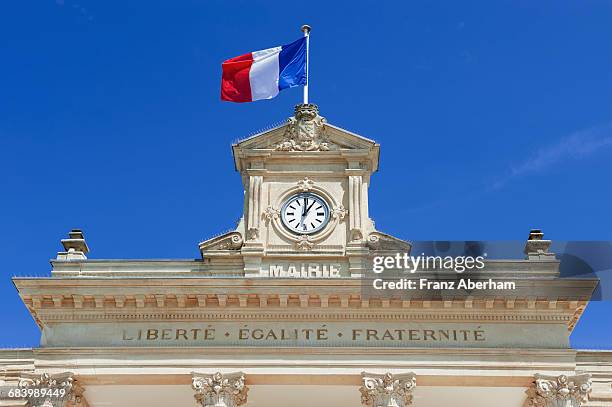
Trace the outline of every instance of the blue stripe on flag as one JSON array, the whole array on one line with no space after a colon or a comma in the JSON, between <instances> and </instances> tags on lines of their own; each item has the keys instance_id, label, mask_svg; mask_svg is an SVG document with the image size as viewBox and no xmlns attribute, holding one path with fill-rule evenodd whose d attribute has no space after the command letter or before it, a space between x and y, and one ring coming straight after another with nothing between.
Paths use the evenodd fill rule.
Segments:
<instances>
[{"instance_id":1,"label":"blue stripe on flag","mask_svg":"<svg viewBox=\"0 0 612 407\"><path fill-rule=\"evenodd\" d=\"M287 45L283 45L279 57L279 79L278 86L280 90L306 84L306 38L304 37Z\"/></svg>"}]
</instances>

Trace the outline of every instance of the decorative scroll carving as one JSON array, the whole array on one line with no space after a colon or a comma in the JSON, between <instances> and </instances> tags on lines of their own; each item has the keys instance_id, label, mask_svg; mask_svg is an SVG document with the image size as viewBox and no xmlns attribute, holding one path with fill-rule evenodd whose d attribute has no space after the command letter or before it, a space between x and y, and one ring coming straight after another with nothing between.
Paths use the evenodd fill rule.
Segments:
<instances>
[{"instance_id":1,"label":"decorative scroll carving","mask_svg":"<svg viewBox=\"0 0 612 407\"><path fill-rule=\"evenodd\" d=\"M295 107L294 117L289 118L287 127L283 136L283 141L277 145L275 149L281 151L329 151L329 146L327 140L326 133L325 118L321 117L317 106L313 104L302 104Z\"/></svg>"},{"instance_id":2,"label":"decorative scroll carving","mask_svg":"<svg viewBox=\"0 0 612 407\"><path fill-rule=\"evenodd\" d=\"M376 231L369 234L367 240L366 244L371 250L392 251L398 251L410 253L412 247L410 243L397 238L387 234L380 232Z\"/></svg>"},{"instance_id":3,"label":"decorative scroll carving","mask_svg":"<svg viewBox=\"0 0 612 407\"><path fill-rule=\"evenodd\" d=\"M412 393L416 385L416 375L412 373L398 375L394 375L387 373L382 375L362 372L362 380L363 384L360 388L362 405L368 407L404 407L412 405L412 401L413 397Z\"/></svg>"},{"instance_id":4,"label":"decorative scroll carving","mask_svg":"<svg viewBox=\"0 0 612 407\"><path fill-rule=\"evenodd\" d=\"M200 251L223 250L238 250L242 247L243 243L242 235L238 232L233 231L216 237L200 243L199 245Z\"/></svg>"},{"instance_id":5,"label":"decorative scroll carving","mask_svg":"<svg viewBox=\"0 0 612 407\"><path fill-rule=\"evenodd\" d=\"M548 376L536 374L533 386L527 390L528 399L525 405L531 407L578 407L585 404L592 389L591 386L590 374L584 374L573 376L559 375L561 376Z\"/></svg>"},{"instance_id":6,"label":"decorative scroll carving","mask_svg":"<svg viewBox=\"0 0 612 407\"><path fill-rule=\"evenodd\" d=\"M307 177L306 177L303 179L298 181L298 186L301 191L305 192L311 190L315 182Z\"/></svg>"},{"instance_id":7,"label":"decorative scroll carving","mask_svg":"<svg viewBox=\"0 0 612 407\"><path fill-rule=\"evenodd\" d=\"M39 389L40 391L27 399L29 403L32 407L89 407L83 395L85 389L78 384L74 378L72 373L64 373L51 375L47 373L40 374L22 373L19 379L18 387L25 389Z\"/></svg>"},{"instance_id":8,"label":"decorative scroll carving","mask_svg":"<svg viewBox=\"0 0 612 407\"><path fill-rule=\"evenodd\" d=\"M246 404L247 400L248 387L245 386L245 375L241 372L232 373L223 375L219 372L212 374L200 374L192 372L192 388L197 392L194 396L199 407L236 407Z\"/></svg>"},{"instance_id":9,"label":"decorative scroll carving","mask_svg":"<svg viewBox=\"0 0 612 407\"><path fill-rule=\"evenodd\" d=\"M263 214L264 220L265 218L267 222L269 222L274 219L279 219L280 215L280 211L271 206L269 206L264 210Z\"/></svg>"}]
</instances>

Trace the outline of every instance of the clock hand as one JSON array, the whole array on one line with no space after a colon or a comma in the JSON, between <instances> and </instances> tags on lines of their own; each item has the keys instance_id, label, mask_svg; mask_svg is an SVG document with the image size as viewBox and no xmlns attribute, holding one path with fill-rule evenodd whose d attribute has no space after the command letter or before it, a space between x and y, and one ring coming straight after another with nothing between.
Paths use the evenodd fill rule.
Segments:
<instances>
[{"instance_id":1,"label":"clock hand","mask_svg":"<svg viewBox=\"0 0 612 407\"><path fill-rule=\"evenodd\" d=\"M304 198L301 220L300 221L299 226L303 226L303 223L307 213L308 198Z\"/></svg>"},{"instance_id":2,"label":"clock hand","mask_svg":"<svg viewBox=\"0 0 612 407\"><path fill-rule=\"evenodd\" d=\"M316 202L317 201L313 201L311 205L308 207L306 211L306 215L307 215L312 207Z\"/></svg>"}]
</instances>

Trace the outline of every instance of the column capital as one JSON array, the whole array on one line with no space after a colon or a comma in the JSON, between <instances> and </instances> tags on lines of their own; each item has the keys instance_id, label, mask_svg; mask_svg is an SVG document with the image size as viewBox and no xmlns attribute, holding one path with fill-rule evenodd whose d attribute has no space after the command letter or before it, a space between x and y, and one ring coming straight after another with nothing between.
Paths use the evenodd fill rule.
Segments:
<instances>
[{"instance_id":1,"label":"column capital","mask_svg":"<svg viewBox=\"0 0 612 407\"><path fill-rule=\"evenodd\" d=\"M41 406L50 407L60 406L63 407L88 407L88 404L83 394L85 390L76 380L72 372L67 372L58 374L38 373L20 373L17 387L24 389L38 389L40 392L34 392L32 397L27 397L30 406L37 407Z\"/></svg>"},{"instance_id":2,"label":"column capital","mask_svg":"<svg viewBox=\"0 0 612 407\"><path fill-rule=\"evenodd\" d=\"M404 407L412 405L412 401L413 397L412 393L416 385L416 375L412 373L394 375L390 373L380 374L362 372L362 381L363 385L360 388L362 405L368 407Z\"/></svg>"},{"instance_id":3,"label":"column capital","mask_svg":"<svg viewBox=\"0 0 612 407\"><path fill-rule=\"evenodd\" d=\"M550 376L535 374L533 386L527 390L527 406L532 407L579 407L585 404L591 391L591 374L583 374L572 376L561 375L557 376Z\"/></svg>"},{"instance_id":4,"label":"column capital","mask_svg":"<svg viewBox=\"0 0 612 407\"><path fill-rule=\"evenodd\" d=\"M194 396L199 407L236 407L246 404L247 400L248 387L245 386L245 377L244 373L240 372L225 374L218 372L211 374L205 374L192 372L192 388L197 392Z\"/></svg>"}]
</instances>

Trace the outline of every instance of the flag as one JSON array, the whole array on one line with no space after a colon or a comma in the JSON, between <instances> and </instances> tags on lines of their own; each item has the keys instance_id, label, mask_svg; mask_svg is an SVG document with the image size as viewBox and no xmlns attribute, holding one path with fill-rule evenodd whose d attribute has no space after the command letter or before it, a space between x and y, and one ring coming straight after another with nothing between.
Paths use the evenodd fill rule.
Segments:
<instances>
[{"instance_id":1,"label":"flag","mask_svg":"<svg viewBox=\"0 0 612 407\"><path fill-rule=\"evenodd\" d=\"M283 89L307 84L306 69L306 37L285 45L253 52L229 59L222 64L221 100L241 103L273 98Z\"/></svg>"}]
</instances>

